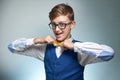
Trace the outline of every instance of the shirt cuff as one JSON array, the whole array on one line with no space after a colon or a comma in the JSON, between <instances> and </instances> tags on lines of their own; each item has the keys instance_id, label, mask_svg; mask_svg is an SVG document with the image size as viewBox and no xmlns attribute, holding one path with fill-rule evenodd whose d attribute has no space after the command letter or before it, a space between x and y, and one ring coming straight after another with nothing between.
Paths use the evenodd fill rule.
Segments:
<instances>
[{"instance_id":1,"label":"shirt cuff","mask_svg":"<svg viewBox=\"0 0 120 80\"><path fill-rule=\"evenodd\" d=\"M27 45L29 46L34 45L34 41L33 43L34 38L30 38L32 39L27 39L26 44Z\"/></svg>"},{"instance_id":2,"label":"shirt cuff","mask_svg":"<svg viewBox=\"0 0 120 80\"><path fill-rule=\"evenodd\" d=\"M78 52L82 47L79 42L75 42L74 45L74 52ZM78 47L79 45L79 49ZM78 43L79 43L79 44L78 45Z\"/></svg>"}]
</instances>

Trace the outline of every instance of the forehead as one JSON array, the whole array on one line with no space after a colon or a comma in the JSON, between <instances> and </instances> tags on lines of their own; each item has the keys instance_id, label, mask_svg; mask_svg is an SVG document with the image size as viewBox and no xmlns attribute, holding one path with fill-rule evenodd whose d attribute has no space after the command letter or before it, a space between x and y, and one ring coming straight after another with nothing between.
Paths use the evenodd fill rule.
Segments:
<instances>
[{"instance_id":1,"label":"forehead","mask_svg":"<svg viewBox=\"0 0 120 80\"><path fill-rule=\"evenodd\" d=\"M59 16L52 20L51 22L59 23L60 22L66 22L70 21L68 17L66 16L60 15L62 16Z\"/></svg>"}]
</instances>

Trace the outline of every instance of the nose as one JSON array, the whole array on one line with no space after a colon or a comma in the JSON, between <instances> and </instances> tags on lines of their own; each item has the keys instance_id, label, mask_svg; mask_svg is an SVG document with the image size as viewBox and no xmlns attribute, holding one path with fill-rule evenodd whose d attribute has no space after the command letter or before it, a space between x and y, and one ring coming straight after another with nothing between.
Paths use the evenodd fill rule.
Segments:
<instances>
[{"instance_id":1,"label":"nose","mask_svg":"<svg viewBox=\"0 0 120 80\"><path fill-rule=\"evenodd\" d=\"M56 31L60 31L62 30L58 27L60 26L56 26L56 30L55 28Z\"/></svg>"}]
</instances>

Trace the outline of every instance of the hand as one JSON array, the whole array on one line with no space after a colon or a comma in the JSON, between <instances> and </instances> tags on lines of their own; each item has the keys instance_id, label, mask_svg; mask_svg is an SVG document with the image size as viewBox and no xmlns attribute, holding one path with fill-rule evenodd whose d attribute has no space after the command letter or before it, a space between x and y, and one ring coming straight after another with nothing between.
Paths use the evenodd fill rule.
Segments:
<instances>
[{"instance_id":1,"label":"hand","mask_svg":"<svg viewBox=\"0 0 120 80\"><path fill-rule=\"evenodd\" d=\"M44 36L46 37L39 38L35 38L34 41L35 44L41 43L52 44L53 44L53 43L55 39L53 37L49 36Z\"/></svg>"},{"instance_id":2,"label":"hand","mask_svg":"<svg viewBox=\"0 0 120 80\"><path fill-rule=\"evenodd\" d=\"M74 48L74 43L69 40L65 40L63 43L62 48L65 50L69 50L67 49L73 50Z\"/></svg>"}]
</instances>

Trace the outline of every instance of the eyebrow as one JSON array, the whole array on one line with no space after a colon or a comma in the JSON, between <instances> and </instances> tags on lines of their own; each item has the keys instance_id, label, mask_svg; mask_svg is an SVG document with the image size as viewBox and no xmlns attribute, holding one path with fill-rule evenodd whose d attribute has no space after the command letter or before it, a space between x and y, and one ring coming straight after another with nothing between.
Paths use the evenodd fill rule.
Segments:
<instances>
[{"instance_id":1,"label":"eyebrow","mask_svg":"<svg viewBox=\"0 0 120 80\"><path fill-rule=\"evenodd\" d=\"M57 23L53 21L54 22L50 22L53 23L57 24L62 23L66 23L71 21L61 21Z\"/></svg>"}]
</instances>

